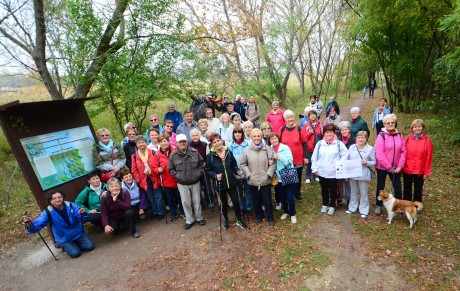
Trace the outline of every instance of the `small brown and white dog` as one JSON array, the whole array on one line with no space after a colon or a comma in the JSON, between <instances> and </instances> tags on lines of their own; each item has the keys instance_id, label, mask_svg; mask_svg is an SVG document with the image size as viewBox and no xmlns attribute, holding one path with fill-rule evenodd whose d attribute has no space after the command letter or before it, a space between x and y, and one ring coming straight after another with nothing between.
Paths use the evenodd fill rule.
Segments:
<instances>
[{"instance_id":1,"label":"small brown and white dog","mask_svg":"<svg viewBox=\"0 0 460 291\"><path fill-rule=\"evenodd\" d=\"M424 205L420 202L412 202L407 200L403 200L395 199L393 195L384 190L381 190L378 197L378 201L382 201L388 213L388 224L391 224L393 218L396 212L405 212L406 216L410 223L410 228L412 228L417 219L417 210L421 211Z\"/></svg>"}]
</instances>

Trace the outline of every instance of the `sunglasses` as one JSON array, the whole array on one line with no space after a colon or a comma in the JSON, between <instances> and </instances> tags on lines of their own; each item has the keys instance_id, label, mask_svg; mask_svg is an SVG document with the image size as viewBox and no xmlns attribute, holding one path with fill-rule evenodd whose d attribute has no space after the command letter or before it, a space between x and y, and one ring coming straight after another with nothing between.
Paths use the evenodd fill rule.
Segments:
<instances>
[{"instance_id":1,"label":"sunglasses","mask_svg":"<svg viewBox=\"0 0 460 291\"><path fill-rule=\"evenodd\" d=\"M151 119L150 121L152 122L153 121L157 121L159 119Z\"/></svg>"},{"instance_id":2,"label":"sunglasses","mask_svg":"<svg viewBox=\"0 0 460 291\"><path fill-rule=\"evenodd\" d=\"M108 135L100 135L100 137L109 137L111 135L106 134Z\"/></svg>"},{"instance_id":3,"label":"sunglasses","mask_svg":"<svg viewBox=\"0 0 460 291\"><path fill-rule=\"evenodd\" d=\"M263 130L271 130L271 128L267 127L268 128L263 128Z\"/></svg>"}]
</instances>

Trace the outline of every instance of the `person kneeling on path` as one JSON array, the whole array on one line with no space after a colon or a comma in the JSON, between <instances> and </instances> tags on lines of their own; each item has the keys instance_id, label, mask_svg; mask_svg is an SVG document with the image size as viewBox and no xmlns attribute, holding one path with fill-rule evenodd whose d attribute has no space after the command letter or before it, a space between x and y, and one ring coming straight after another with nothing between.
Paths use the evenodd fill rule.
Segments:
<instances>
[{"instance_id":1,"label":"person kneeling on path","mask_svg":"<svg viewBox=\"0 0 460 291\"><path fill-rule=\"evenodd\" d=\"M102 224L106 234L119 234L120 230L120 225L124 222L128 227L131 234L135 239L141 236L135 226L135 213L131 207L131 198L129 192L126 190L122 190L121 184L117 178L112 178L107 182L108 188L108 192L105 192L101 197L101 204Z\"/></svg>"},{"instance_id":2,"label":"person kneeling on path","mask_svg":"<svg viewBox=\"0 0 460 291\"><path fill-rule=\"evenodd\" d=\"M225 146L223 146L223 142L221 137L218 133L213 133L210 138L212 148L206 158L206 173L211 179L215 180L216 186L222 205L222 214L224 217L224 229L229 229L229 223L227 213L228 202L227 198L227 194L230 195L234 208L237 219L236 225L242 228L246 228L247 227L241 216L241 212L236 184L237 182L235 176L243 177L243 172L238 167L238 165L231 151Z\"/></svg>"},{"instance_id":3,"label":"person kneeling on path","mask_svg":"<svg viewBox=\"0 0 460 291\"><path fill-rule=\"evenodd\" d=\"M98 171L92 172L87 175L88 183L85 187L80 193L75 200L75 204L79 207L85 209L86 213L88 213L88 221L95 225L96 227L101 228L101 216L100 197L103 192L107 191L107 185L101 182Z\"/></svg>"},{"instance_id":4,"label":"person kneeling on path","mask_svg":"<svg viewBox=\"0 0 460 291\"><path fill-rule=\"evenodd\" d=\"M186 218L185 229L190 229L195 221L196 220L199 225L204 226L206 223L202 216L200 201L200 179L203 174L204 165L204 161L198 151L187 144L187 137L183 134L178 134L176 137L178 148L170 156L168 162L168 171L178 182L177 186L179 190ZM192 203L193 201L194 212L193 216Z\"/></svg>"},{"instance_id":5,"label":"person kneeling on path","mask_svg":"<svg viewBox=\"0 0 460 291\"><path fill-rule=\"evenodd\" d=\"M48 201L50 205L44 210L36 220L32 222L31 218L28 215L22 216L22 220L25 224L26 230L30 233L36 233L49 224L56 243L61 245L64 252L72 258L76 258L80 256L82 251L88 252L94 249L94 244L93 242L85 231L82 222L88 221L88 215L84 208L80 208L73 202L64 201L64 196L62 191L53 191L48 196Z\"/></svg>"}]
</instances>

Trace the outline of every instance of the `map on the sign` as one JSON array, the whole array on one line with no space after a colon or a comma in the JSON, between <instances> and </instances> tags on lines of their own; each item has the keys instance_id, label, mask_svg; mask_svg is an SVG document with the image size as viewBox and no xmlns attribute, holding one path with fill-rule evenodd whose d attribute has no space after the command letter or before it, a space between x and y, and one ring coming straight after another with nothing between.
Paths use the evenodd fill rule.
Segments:
<instances>
[{"instance_id":1,"label":"map on the sign","mask_svg":"<svg viewBox=\"0 0 460 291\"><path fill-rule=\"evenodd\" d=\"M84 126L77 128L71 129L20 139L20 141L26 153L43 190L46 190L75 179L85 175L89 172L96 170L92 156L92 152L95 142L89 126Z\"/></svg>"}]
</instances>

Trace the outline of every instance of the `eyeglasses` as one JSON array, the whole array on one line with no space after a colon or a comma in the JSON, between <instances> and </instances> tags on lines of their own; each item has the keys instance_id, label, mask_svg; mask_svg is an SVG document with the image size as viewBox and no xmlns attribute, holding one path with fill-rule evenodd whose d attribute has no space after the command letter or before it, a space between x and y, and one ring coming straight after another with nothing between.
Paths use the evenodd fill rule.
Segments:
<instances>
[{"instance_id":1,"label":"eyeglasses","mask_svg":"<svg viewBox=\"0 0 460 291\"><path fill-rule=\"evenodd\" d=\"M64 198L61 196L57 196L59 197L54 197L50 200L59 200Z\"/></svg>"},{"instance_id":2,"label":"eyeglasses","mask_svg":"<svg viewBox=\"0 0 460 291\"><path fill-rule=\"evenodd\" d=\"M393 121L389 122L386 122L387 125L395 124L395 122Z\"/></svg>"},{"instance_id":3,"label":"eyeglasses","mask_svg":"<svg viewBox=\"0 0 460 291\"><path fill-rule=\"evenodd\" d=\"M159 119L151 119L150 121L152 122L153 121L157 121Z\"/></svg>"},{"instance_id":4,"label":"eyeglasses","mask_svg":"<svg viewBox=\"0 0 460 291\"><path fill-rule=\"evenodd\" d=\"M163 127L172 128L174 126L166 125Z\"/></svg>"},{"instance_id":5,"label":"eyeglasses","mask_svg":"<svg viewBox=\"0 0 460 291\"><path fill-rule=\"evenodd\" d=\"M106 134L108 135L100 135L100 137L109 137L111 135Z\"/></svg>"},{"instance_id":6,"label":"eyeglasses","mask_svg":"<svg viewBox=\"0 0 460 291\"><path fill-rule=\"evenodd\" d=\"M271 128L267 127L268 128L263 128L263 130L271 130Z\"/></svg>"}]
</instances>

